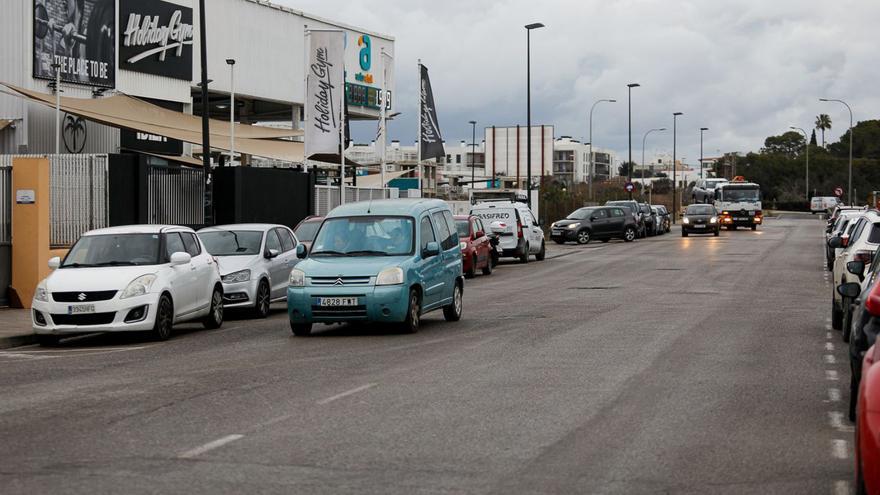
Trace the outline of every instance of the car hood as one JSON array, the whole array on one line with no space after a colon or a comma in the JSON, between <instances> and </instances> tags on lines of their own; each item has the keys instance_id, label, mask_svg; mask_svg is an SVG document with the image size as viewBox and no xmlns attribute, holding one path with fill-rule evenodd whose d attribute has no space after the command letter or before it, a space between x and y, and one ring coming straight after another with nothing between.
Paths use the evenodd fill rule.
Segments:
<instances>
[{"instance_id":1,"label":"car hood","mask_svg":"<svg viewBox=\"0 0 880 495\"><path fill-rule=\"evenodd\" d=\"M226 275L234 272L252 267L254 263L260 256L258 255L240 255L236 256L216 256L218 263L221 276L222 275Z\"/></svg>"},{"instance_id":2,"label":"car hood","mask_svg":"<svg viewBox=\"0 0 880 495\"><path fill-rule=\"evenodd\" d=\"M687 214L685 215L689 220L694 221L707 221L716 216L717 215L705 214Z\"/></svg>"},{"instance_id":3,"label":"car hood","mask_svg":"<svg viewBox=\"0 0 880 495\"><path fill-rule=\"evenodd\" d=\"M61 268L54 271L46 278L46 289L51 292L82 291L124 290L132 280L140 276L157 272L161 265L143 266L98 267L92 268Z\"/></svg>"},{"instance_id":4,"label":"car hood","mask_svg":"<svg viewBox=\"0 0 880 495\"><path fill-rule=\"evenodd\" d=\"M556 222L555 223L556 227L565 227L572 224L577 223L585 223L589 222L585 219L584 220L568 219L563 219Z\"/></svg>"},{"instance_id":5,"label":"car hood","mask_svg":"<svg viewBox=\"0 0 880 495\"><path fill-rule=\"evenodd\" d=\"M339 256L331 257L310 257L299 263L297 267L310 277L367 276L376 276L382 269L392 266L399 266L411 256L365 256L349 257Z\"/></svg>"}]
</instances>

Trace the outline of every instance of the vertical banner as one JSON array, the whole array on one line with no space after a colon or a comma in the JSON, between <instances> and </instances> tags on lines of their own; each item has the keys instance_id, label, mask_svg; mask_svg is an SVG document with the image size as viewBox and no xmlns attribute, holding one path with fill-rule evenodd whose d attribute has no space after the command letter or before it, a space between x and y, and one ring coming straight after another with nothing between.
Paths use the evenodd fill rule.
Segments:
<instances>
[{"instance_id":1,"label":"vertical banner","mask_svg":"<svg viewBox=\"0 0 880 495\"><path fill-rule=\"evenodd\" d=\"M305 158L317 154L338 154L340 150L343 125L342 119L344 64L344 31L310 31L308 35L309 39L309 52L306 69L307 79L305 104L307 116L305 128Z\"/></svg>"},{"instance_id":2,"label":"vertical banner","mask_svg":"<svg viewBox=\"0 0 880 495\"><path fill-rule=\"evenodd\" d=\"M383 76L381 90L379 127L376 142L381 157L380 164L381 168L380 173L383 188L386 187L385 178L387 143L387 113L390 108L390 98L389 83L393 78L393 58L382 49L381 53L382 71Z\"/></svg>"},{"instance_id":3,"label":"vertical banner","mask_svg":"<svg viewBox=\"0 0 880 495\"><path fill-rule=\"evenodd\" d=\"M428 74L427 66L421 65L420 90L420 160L424 160L432 158L440 159L445 157L445 151L443 145L432 91Z\"/></svg>"}]
</instances>

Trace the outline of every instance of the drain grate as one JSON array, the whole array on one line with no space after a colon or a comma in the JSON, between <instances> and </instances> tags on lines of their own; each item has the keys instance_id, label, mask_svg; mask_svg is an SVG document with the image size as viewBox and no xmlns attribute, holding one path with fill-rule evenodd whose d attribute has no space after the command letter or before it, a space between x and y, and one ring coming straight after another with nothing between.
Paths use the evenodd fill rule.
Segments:
<instances>
[{"instance_id":1,"label":"drain grate","mask_svg":"<svg viewBox=\"0 0 880 495\"><path fill-rule=\"evenodd\" d=\"M573 290L609 290L621 288L618 286L586 286L584 287L571 287L568 289Z\"/></svg>"},{"instance_id":2,"label":"drain grate","mask_svg":"<svg viewBox=\"0 0 880 495\"><path fill-rule=\"evenodd\" d=\"M681 268L657 268L654 270L659 271L682 271L685 269Z\"/></svg>"}]
</instances>

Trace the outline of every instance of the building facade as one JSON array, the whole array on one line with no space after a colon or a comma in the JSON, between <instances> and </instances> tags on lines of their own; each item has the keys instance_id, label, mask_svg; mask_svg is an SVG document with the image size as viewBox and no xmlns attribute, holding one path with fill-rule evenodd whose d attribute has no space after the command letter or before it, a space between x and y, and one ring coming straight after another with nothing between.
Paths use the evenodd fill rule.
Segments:
<instances>
[{"instance_id":1,"label":"building facade","mask_svg":"<svg viewBox=\"0 0 880 495\"><path fill-rule=\"evenodd\" d=\"M596 147L592 147L568 136L563 136L554 141L553 162L553 173L554 179L564 182L569 185L589 182L590 172L590 153L593 152L593 174L594 180L606 180L614 175L614 156L613 152Z\"/></svg>"}]
</instances>

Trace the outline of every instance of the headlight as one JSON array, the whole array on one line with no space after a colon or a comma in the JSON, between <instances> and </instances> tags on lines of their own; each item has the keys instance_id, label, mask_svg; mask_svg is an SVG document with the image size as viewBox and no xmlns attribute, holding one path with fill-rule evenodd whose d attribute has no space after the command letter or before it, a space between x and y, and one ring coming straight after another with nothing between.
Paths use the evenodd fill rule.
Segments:
<instances>
[{"instance_id":1,"label":"headlight","mask_svg":"<svg viewBox=\"0 0 880 495\"><path fill-rule=\"evenodd\" d=\"M459 244L461 250L465 250L467 247L467 243L465 242L460 242L460 246Z\"/></svg>"},{"instance_id":2,"label":"headlight","mask_svg":"<svg viewBox=\"0 0 880 495\"><path fill-rule=\"evenodd\" d=\"M250 280L251 275L251 271L248 269L238 271L222 276L222 282L227 283L231 283L244 282Z\"/></svg>"},{"instance_id":3,"label":"headlight","mask_svg":"<svg viewBox=\"0 0 880 495\"><path fill-rule=\"evenodd\" d=\"M556 223L554 222L552 223L551 223L550 227L553 228L557 227L556 226Z\"/></svg>"},{"instance_id":4,"label":"headlight","mask_svg":"<svg viewBox=\"0 0 880 495\"><path fill-rule=\"evenodd\" d=\"M687 217L683 217L682 219L682 223L685 224L689 224L689 218Z\"/></svg>"},{"instance_id":5,"label":"headlight","mask_svg":"<svg viewBox=\"0 0 880 495\"><path fill-rule=\"evenodd\" d=\"M378 274L376 284L378 286L403 284L403 270L398 267L390 267L385 269L384 269Z\"/></svg>"},{"instance_id":6,"label":"headlight","mask_svg":"<svg viewBox=\"0 0 880 495\"><path fill-rule=\"evenodd\" d=\"M579 227L580 225L580 223L573 223L568 225L567 228L571 229L575 229Z\"/></svg>"},{"instance_id":7,"label":"headlight","mask_svg":"<svg viewBox=\"0 0 880 495\"><path fill-rule=\"evenodd\" d=\"M305 283L305 273L301 270L295 268L291 270L289 278L289 286L296 287L303 287Z\"/></svg>"},{"instance_id":8,"label":"headlight","mask_svg":"<svg viewBox=\"0 0 880 495\"><path fill-rule=\"evenodd\" d=\"M710 218L710 223L713 224L717 223L718 219L718 218L714 216Z\"/></svg>"},{"instance_id":9,"label":"headlight","mask_svg":"<svg viewBox=\"0 0 880 495\"><path fill-rule=\"evenodd\" d=\"M152 274L146 274L134 279L125 289L120 297L122 299L139 296L147 294L151 286L156 279L156 275Z\"/></svg>"},{"instance_id":10,"label":"headlight","mask_svg":"<svg viewBox=\"0 0 880 495\"><path fill-rule=\"evenodd\" d=\"M35 291L34 296L34 300L38 301L47 302L49 301L48 296L48 291L45 285L45 280L38 285Z\"/></svg>"}]
</instances>

